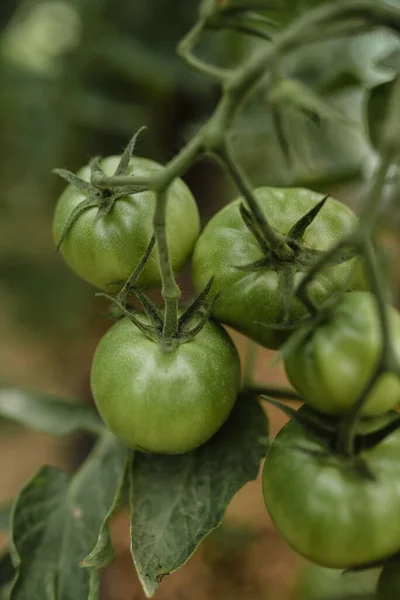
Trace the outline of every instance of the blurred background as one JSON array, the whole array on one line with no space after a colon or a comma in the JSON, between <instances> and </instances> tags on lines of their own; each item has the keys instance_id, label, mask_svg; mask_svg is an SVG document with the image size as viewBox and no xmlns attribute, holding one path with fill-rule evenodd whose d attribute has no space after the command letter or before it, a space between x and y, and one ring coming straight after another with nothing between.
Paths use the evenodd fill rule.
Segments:
<instances>
[{"instance_id":1,"label":"blurred background","mask_svg":"<svg viewBox=\"0 0 400 600\"><path fill-rule=\"evenodd\" d=\"M204 78L193 73L175 57L174 47L196 19L198 0L37 0L2 0L0 10L0 359L0 384L37 389L90 402L89 373L92 354L101 335L110 325L104 304L94 297L95 290L71 273L56 253L51 234L52 214L64 182L50 172L56 167L76 170L94 156L120 153L135 130L144 124L147 128L137 146L138 154L165 163L188 141L214 108L220 90ZM355 207L364 194L377 157L366 122L369 112L379 122L382 112L378 94L371 109L370 91L392 81L395 72L387 59L400 47L399 41L387 33L379 32L344 41L323 43L301 50L285 66L285 74L300 81L319 96L300 108L290 96L280 100L277 129L276 105L272 102L267 84L260 86L236 122L233 137L236 154L254 184L303 185L332 194ZM281 540L267 517L258 481L245 486L231 504L224 524L203 543L200 549L182 570L166 579L156 597L162 600L341 600L365 597L373 589L376 573L349 575L316 567L299 559ZM71 472L90 450L91 440L82 437L60 441L2 421L0 435L0 502L10 499L42 463L58 465ZM143 598L129 554L126 515L116 518L113 532L118 558L104 573L103 600L139 600ZM223 174L211 161L204 161L190 170L185 178L198 201L204 222L236 194ZM268 42L231 31L212 31L197 50L202 57L227 67L241 63L256 46ZM381 217L388 264L398 264L400 250L396 233L399 223L398 182L388 185ZM258 383L284 384L282 368L271 352L259 349L254 376ZM317 0L281 0L272 14L278 29L315 4ZM284 416L268 408L273 434L284 424ZM192 294L189 267L180 278L185 295ZM237 333L233 335L245 362L248 343ZM393 293L397 295L397 275L392 268Z\"/></svg>"}]
</instances>

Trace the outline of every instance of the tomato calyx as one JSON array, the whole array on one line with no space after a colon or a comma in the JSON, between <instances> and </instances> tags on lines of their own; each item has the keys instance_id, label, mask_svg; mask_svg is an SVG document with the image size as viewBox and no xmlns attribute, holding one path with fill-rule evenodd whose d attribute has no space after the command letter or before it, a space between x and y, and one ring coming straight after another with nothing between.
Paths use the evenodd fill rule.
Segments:
<instances>
[{"instance_id":1,"label":"tomato calyx","mask_svg":"<svg viewBox=\"0 0 400 600\"><path fill-rule=\"evenodd\" d=\"M363 458L363 451L372 448L382 440L400 427L400 414L393 410L377 417L363 417L356 422L354 452L350 455L343 454L338 451L337 444L338 435L341 418L324 415L307 405L303 405L297 410L280 401L265 395L261 393L260 398L278 408L299 425L318 441L320 448L316 450L314 448L299 446L297 450L314 455L317 452L321 459L335 461L336 466L349 470L353 470L361 476L369 478L373 477Z\"/></svg>"},{"instance_id":2,"label":"tomato calyx","mask_svg":"<svg viewBox=\"0 0 400 600\"><path fill-rule=\"evenodd\" d=\"M295 277L297 272L306 272L322 256L327 252L306 246L303 241L303 237L307 229L312 223L330 196L326 196L296 222L285 237L287 244L292 251L290 258L282 258L269 248L268 243L263 234L260 226L255 217L242 202L239 207L242 220L257 242L264 255L259 260L243 265L236 265L237 269L245 271L273 270L277 272L284 305L284 322L288 323L291 305L295 290ZM331 259L326 261L326 266L334 266L348 261L356 255L355 249L348 249L334 255Z\"/></svg>"},{"instance_id":3,"label":"tomato calyx","mask_svg":"<svg viewBox=\"0 0 400 600\"><path fill-rule=\"evenodd\" d=\"M97 296L105 297L111 301L118 310L119 315L126 317L145 335L168 351L172 351L181 344L188 342L194 339L208 322L213 305L219 294L215 294L209 302L208 297L214 280L213 276L201 292L179 316L177 329L173 336L165 337L164 332L164 311L155 305L149 297L133 284L124 287L116 297L103 293L98 293ZM126 301L128 296L134 294L142 305L146 320L145 322L135 314L135 309L129 306ZM137 278L140 273L136 268L135 273ZM142 265L142 269L146 261L146 258Z\"/></svg>"},{"instance_id":4,"label":"tomato calyx","mask_svg":"<svg viewBox=\"0 0 400 600\"><path fill-rule=\"evenodd\" d=\"M74 224L85 211L93 208L97 208L100 215L106 215L111 211L116 201L119 199L144 190L143 186L135 186L111 188L100 188L96 187L91 183L64 169L54 169L53 172L63 178L70 185L74 186L81 192L84 197L71 213L67 221L57 244L57 251L58 251ZM131 174L129 166L139 133L144 129L140 128L132 138L123 153L115 171L114 175L124 175ZM103 177L105 174L101 166L99 157L94 157L89 164L91 176L95 173L100 173Z\"/></svg>"}]
</instances>

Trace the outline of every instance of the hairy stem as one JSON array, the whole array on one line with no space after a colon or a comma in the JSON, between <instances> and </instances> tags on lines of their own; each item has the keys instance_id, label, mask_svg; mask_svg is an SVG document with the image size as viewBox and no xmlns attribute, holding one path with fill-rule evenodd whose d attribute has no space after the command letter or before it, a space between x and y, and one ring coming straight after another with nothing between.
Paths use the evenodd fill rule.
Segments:
<instances>
[{"instance_id":1,"label":"hairy stem","mask_svg":"<svg viewBox=\"0 0 400 600\"><path fill-rule=\"evenodd\" d=\"M239 190L245 199L267 241L269 247L280 259L289 259L293 254L293 250L286 244L286 237L273 228L268 221L264 213L259 205L250 185L246 177L240 168L232 158L230 152L226 146L220 150L217 155L221 160L223 165L236 184Z\"/></svg>"},{"instance_id":2,"label":"hairy stem","mask_svg":"<svg viewBox=\"0 0 400 600\"><path fill-rule=\"evenodd\" d=\"M229 72L224 69L219 68L213 65L208 64L199 59L192 54L192 50L202 35L206 25L205 19L200 19L193 27L178 45L177 50L178 55L194 70L204 75L217 80L221 83L225 80Z\"/></svg>"},{"instance_id":3,"label":"hairy stem","mask_svg":"<svg viewBox=\"0 0 400 600\"><path fill-rule=\"evenodd\" d=\"M180 289L175 280L170 261L166 233L166 215L167 193L168 188L158 192L156 207L153 220L155 236L156 237L162 284L162 293L165 303L165 309L163 331L163 338L166 350L173 348L173 339L178 330L178 304L181 293Z\"/></svg>"}]
</instances>

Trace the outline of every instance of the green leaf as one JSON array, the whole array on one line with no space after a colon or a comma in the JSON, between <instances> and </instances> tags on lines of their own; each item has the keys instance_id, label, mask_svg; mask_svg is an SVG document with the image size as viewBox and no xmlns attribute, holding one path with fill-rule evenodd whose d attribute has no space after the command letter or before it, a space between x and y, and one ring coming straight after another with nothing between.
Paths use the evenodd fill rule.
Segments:
<instances>
[{"instance_id":1,"label":"green leaf","mask_svg":"<svg viewBox=\"0 0 400 600\"><path fill-rule=\"evenodd\" d=\"M9 596L10 588L13 579L15 575L15 571L10 553L7 551L0 557L0 600L8 600Z\"/></svg>"},{"instance_id":2,"label":"green leaf","mask_svg":"<svg viewBox=\"0 0 400 600\"><path fill-rule=\"evenodd\" d=\"M366 126L370 141L372 145L375 149L379 149L381 139L380 139L387 116L387 114L391 93L395 83L395 80L391 80L380 84L370 90L366 105Z\"/></svg>"},{"instance_id":3,"label":"green leaf","mask_svg":"<svg viewBox=\"0 0 400 600\"><path fill-rule=\"evenodd\" d=\"M112 561L115 556L115 552L112 546L109 528L109 524L112 518L122 503L122 498L127 496L128 486L128 469L131 465L132 452L128 452L126 460L125 467L122 472L120 478L113 502L105 517L101 526L96 544L92 551L81 561L81 566L94 569L101 569Z\"/></svg>"},{"instance_id":4,"label":"green leaf","mask_svg":"<svg viewBox=\"0 0 400 600\"><path fill-rule=\"evenodd\" d=\"M99 441L95 449L74 477L70 478L67 474L53 467L43 466L22 490L13 508L12 521L11 554L17 571L9 600L96 600L98 596L98 572L81 568L80 563L95 545L99 530L103 526L105 517L115 502L116 490L120 487L121 476L126 464L128 450L112 434L105 434Z\"/></svg>"},{"instance_id":5,"label":"green leaf","mask_svg":"<svg viewBox=\"0 0 400 600\"><path fill-rule=\"evenodd\" d=\"M300 82L295 80L283 79L273 86L270 92L269 97L272 106L281 108L284 107L293 107L298 109L311 116L315 115L316 119L326 119L354 126L356 123L348 116L334 107L330 105L319 95Z\"/></svg>"},{"instance_id":6,"label":"green leaf","mask_svg":"<svg viewBox=\"0 0 400 600\"><path fill-rule=\"evenodd\" d=\"M41 392L22 390L11 388L2 388L0 392L0 416L4 417L31 428L57 436L67 435L79 431L86 431L100 435L104 430L101 420L93 408L83 403L67 399L61 399Z\"/></svg>"},{"instance_id":7,"label":"green leaf","mask_svg":"<svg viewBox=\"0 0 400 600\"><path fill-rule=\"evenodd\" d=\"M234 495L245 483L256 478L261 460L266 454L268 429L265 415L255 397L239 397L231 415L220 431L203 446L187 454L170 456L136 453L131 474L130 498L131 508L131 548L133 559L146 595L150 597L154 594L163 577L184 565L200 543L222 520L227 506Z\"/></svg>"}]
</instances>

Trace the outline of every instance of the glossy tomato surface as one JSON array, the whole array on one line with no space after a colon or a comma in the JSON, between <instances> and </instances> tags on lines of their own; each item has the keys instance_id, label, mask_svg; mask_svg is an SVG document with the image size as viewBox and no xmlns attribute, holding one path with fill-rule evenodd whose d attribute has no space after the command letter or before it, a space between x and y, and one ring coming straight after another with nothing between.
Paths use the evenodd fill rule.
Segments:
<instances>
[{"instance_id":1,"label":"glossy tomato surface","mask_svg":"<svg viewBox=\"0 0 400 600\"><path fill-rule=\"evenodd\" d=\"M348 292L327 319L321 323L306 337L288 345L284 352L284 361L286 372L290 381L300 394L306 403L323 413L337 415L346 413L360 396L373 373L382 350L381 331L374 296L368 292ZM363 416L373 416L381 414L393 408L400 403L400 381L396 375L387 373L380 376L369 394L362 410ZM390 331L394 348L400 361L400 315L394 308L388 307L390 323Z\"/></svg>"},{"instance_id":2,"label":"glossy tomato surface","mask_svg":"<svg viewBox=\"0 0 400 600\"><path fill-rule=\"evenodd\" d=\"M287 336L284 332L268 329L264 325L284 323L284 305L279 267L244 270L237 268L251 264L263 258L264 253L259 244L242 219L238 206L244 201L239 198L222 209L209 221L196 244L193 256L193 277L198 291L202 289L211 276L215 275L213 290L220 293L218 300L214 303L213 313L216 318L229 325L266 347L277 348ZM305 189L293 188L285 189L264 187L253 190L257 200L272 226L282 234L287 234L296 222L321 201L322 195ZM356 226L357 218L349 208L333 198L329 198L314 220L307 228L301 240L303 247L323 251L328 249L340 238ZM325 268L310 287L313 299L320 303L344 285L354 264L354 258L346 262ZM289 319L297 319L305 315L304 304L294 298ZM365 279L360 269L357 269L351 287L357 289L365 287ZM295 276L295 285L299 283L304 274L300 269ZM282 264L281 268L287 268L288 264Z\"/></svg>"},{"instance_id":3,"label":"glossy tomato surface","mask_svg":"<svg viewBox=\"0 0 400 600\"><path fill-rule=\"evenodd\" d=\"M67 264L81 277L95 286L108 291L115 291L122 286L109 286L110 283L127 280L140 260L153 233L152 223L155 206L155 194L149 190L119 197L108 214L103 213L96 207L91 208L82 213L73 224L61 246L60 251ZM171 186L168 194L166 223L171 262L174 270L181 269L189 257L199 233L200 227L199 215L196 203L189 189L182 180L176 179ZM77 205L85 199L84 192L69 184L60 197L56 208L53 225L54 241L58 243L70 215ZM160 281L157 251L155 248L138 281L144 287L153 286ZM158 163L144 158L135 157L130 160L130 175L143 175L162 169ZM113 175L119 163L121 156L111 156L100 162L105 175ZM90 180L90 170L87 165L77 175L86 181Z\"/></svg>"},{"instance_id":4,"label":"glossy tomato surface","mask_svg":"<svg viewBox=\"0 0 400 600\"><path fill-rule=\"evenodd\" d=\"M112 327L101 340L95 354L92 366L91 379L92 392L101 417L113 433L130 447L156 453L183 453L202 445L219 429L228 416L235 402L240 382L240 364L237 351L227 333L218 325L209 321L195 338L171 351L164 351L158 343L148 338L127 318L123 318Z\"/></svg>"},{"instance_id":5,"label":"glossy tomato surface","mask_svg":"<svg viewBox=\"0 0 400 600\"><path fill-rule=\"evenodd\" d=\"M290 421L278 434L268 451L263 472L263 490L266 507L277 529L290 546L300 554L317 564L331 568L346 569L382 560L400 549L400 428L393 432L355 457L348 458L326 452L326 446L294 421Z\"/></svg>"}]
</instances>

